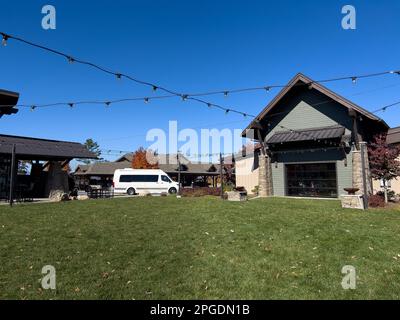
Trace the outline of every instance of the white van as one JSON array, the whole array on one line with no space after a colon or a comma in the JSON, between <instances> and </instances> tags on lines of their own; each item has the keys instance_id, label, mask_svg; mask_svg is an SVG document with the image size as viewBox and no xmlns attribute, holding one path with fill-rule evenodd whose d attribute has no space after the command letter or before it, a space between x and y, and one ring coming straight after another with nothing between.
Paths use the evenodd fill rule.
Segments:
<instances>
[{"instance_id":1,"label":"white van","mask_svg":"<svg viewBox=\"0 0 400 320\"><path fill-rule=\"evenodd\" d=\"M175 182L163 171L159 169L133 169L128 168L124 169L117 169L114 173L113 181L114 191L115 194L125 194L132 195L144 192L153 193L165 193L176 194L179 190L179 184Z\"/></svg>"}]
</instances>

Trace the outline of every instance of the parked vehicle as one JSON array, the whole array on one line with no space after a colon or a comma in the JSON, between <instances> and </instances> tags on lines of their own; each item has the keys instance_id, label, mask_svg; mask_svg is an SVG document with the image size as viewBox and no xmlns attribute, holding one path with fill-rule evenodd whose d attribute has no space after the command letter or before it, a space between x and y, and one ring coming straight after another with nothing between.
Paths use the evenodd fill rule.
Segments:
<instances>
[{"instance_id":1,"label":"parked vehicle","mask_svg":"<svg viewBox=\"0 0 400 320\"><path fill-rule=\"evenodd\" d=\"M143 192L154 193L165 193L176 194L179 190L179 184L175 182L163 171L159 169L117 169L114 173L113 181L114 193L117 194L125 194L132 195Z\"/></svg>"}]
</instances>

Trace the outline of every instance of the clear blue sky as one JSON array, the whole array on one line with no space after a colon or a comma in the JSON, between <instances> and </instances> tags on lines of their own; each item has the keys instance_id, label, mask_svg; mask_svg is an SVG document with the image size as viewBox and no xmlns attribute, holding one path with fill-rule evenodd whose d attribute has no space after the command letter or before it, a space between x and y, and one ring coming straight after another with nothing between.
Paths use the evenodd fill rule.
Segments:
<instances>
[{"instance_id":1,"label":"clear blue sky","mask_svg":"<svg viewBox=\"0 0 400 320\"><path fill-rule=\"evenodd\" d=\"M265 85L273 83L285 83L299 71L315 79L400 69L400 0L362 1L174 1L27 1L19 1L3 1L0 12L0 31L17 35L91 61L182 92L191 92ZM249 123L241 116L208 109L196 103L173 99L149 103L133 102L111 106L108 110L100 106L82 106L72 109L61 107L31 111L22 109L17 115L0 119L0 133L77 141L82 141L90 137L98 141L103 149L133 150L145 143L145 133L152 128L166 128L169 120L177 120L180 129L193 127L242 128ZM21 92L20 103L25 104L72 100L113 99L151 95L151 89L126 81L120 81L84 66L66 63L63 59L10 40L8 46L0 49L1 72L0 88ZM327 86L369 110L400 100L400 77L394 75L384 78L360 80L355 86L350 82L331 83ZM212 101L257 114L278 91L268 93L233 94L228 97L210 97ZM41 9L44 4L54 4L57 10L57 29L48 31L41 29ZM342 30L341 25L341 7L346 4L353 4L357 10L357 30ZM400 107L395 107L379 115L392 126L400 125Z\"/></svg>"}]
</instances>

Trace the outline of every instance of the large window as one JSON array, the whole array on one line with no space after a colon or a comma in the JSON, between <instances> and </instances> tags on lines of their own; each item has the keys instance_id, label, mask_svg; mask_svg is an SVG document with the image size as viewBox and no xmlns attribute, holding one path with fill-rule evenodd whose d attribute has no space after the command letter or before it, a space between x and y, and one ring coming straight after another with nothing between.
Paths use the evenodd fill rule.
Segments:
<instances>
[{"instance_id":1,"label":"large window","mask_svg":"<svg viewBox=\"0 0 400 320\"><path fill-rule=\"evenodd\" d=\"M287 184L286 189L288 196L313 197L322 197L337 198L337 188L336 163L314 163L312 164L290 164L286 165L286 180Z\"/></svg>"},{"instance_id":2,"label":"large window","mask_svg":"<svg viewBox=\"0 0 400 320\"><path fill-rule=\"evenodd\" d=\"M159 175L121 175L120 178L119 182L158 182Z\"/></svg>"},{"instance_id":3,"label":"large window","mask_svg":"<svg viewBox=\"0 0 400 320\"><path fill-rule=\"evenodd\" d=\"M161 178L163 182L167 182L170 183L171 181L167 176L163 175L162 174Z\"/></svg>"}]
</instances>

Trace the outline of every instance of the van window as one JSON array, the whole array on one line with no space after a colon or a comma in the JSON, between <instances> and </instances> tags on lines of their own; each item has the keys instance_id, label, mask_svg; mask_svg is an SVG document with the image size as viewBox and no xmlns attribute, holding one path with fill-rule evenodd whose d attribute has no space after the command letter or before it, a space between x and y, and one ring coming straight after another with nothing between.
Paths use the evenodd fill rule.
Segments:
<instances>
[{"instance_id":1,"label":"van window","mask_svg":"<svg viewBox=\"0 0 400 320\"><path fill-rule=\"evenodd\" d=\"M162 174L161 178L163 182L167 182L170 183L171 181L167 176L163 175Z\"/></svg>"},{"instance_id":2,"label":"van window","mask_svg":"<svg viewBox=\"0 0 400 320\"><path fill-rule=\"evenodd\" d=\"M119 181L120 182L158 182L158 175L121 175Z\"/></svg>"}]
</instances>

